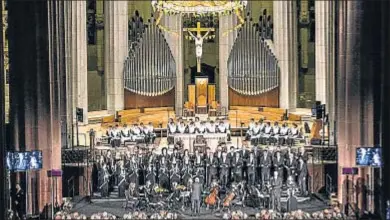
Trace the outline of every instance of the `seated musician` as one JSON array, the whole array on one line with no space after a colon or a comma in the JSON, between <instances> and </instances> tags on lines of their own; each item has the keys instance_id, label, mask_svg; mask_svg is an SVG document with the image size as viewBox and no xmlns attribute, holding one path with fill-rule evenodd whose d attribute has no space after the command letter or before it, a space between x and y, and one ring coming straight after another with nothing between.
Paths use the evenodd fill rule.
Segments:
<instances>
[{"instance_id":1,"label":"seated musician","mask_svg":"<svg viewBox=\"0 0 390 220\"><path fill-rule=\"evenodd\" d=\"M214 122L212 121L210 121L210 122L206 128L208 134L209 133L216 133L216 126Z\"/></svg>"},{"instance_id":2,"label":"seated musician","mask_svg":"<svg viewBox=\"0 0 390 220\"><path fill-rule=\"evenodd\" d=\"M121 131L121 142L124 143L126 141L130 141L131 139L131 133L129 127L127 127L127 123L126 125L125 123Z\"/></svg>"},{"instance_id":3,"label":"seated musician","mask_svg":"<svg viewBox=\"0 0 390 220\"><path fill-rule=\"evenodd\" d=\"M117 124L111 131L111 146L114 147L118 147L120 146L121 134L119 130L119 126Z\"/></svg>"},{"instance_id":4,"label":"seated musician","mask_svg":"<svg viewBox=\"0 0 390 220\"><path fill-rule=\"evenodd\" d=\"M272 128L270 122L268 122L265 124L264 131L264 132L262 136L262 143L265 144L266 144L266 141L269 140L270 136L271 138L272 132Z\"/></svg>"},{"instance_id":5,"label":"seated musician","mask_svg":"<svg viewBox=\"0 0 390 220\"><path fill-rule=\"evenodd\" d=\"M126 202L124 206L126 209L129 203L130 203L133 209L137 207L139 203L139 195L137 187L136 189L136 184L132 182L133 183L130 183L128 188L125 193L126 197Z\"/></svg>"},{"instance_id":6,"label":"seated musician","mask_svg":"<svg viewBox=\"0 0 390 220\"><path fill-rule=\"evenodd\" d=\"M284 145L286 141L286 140L288 137L289 131L288 124L286 123L284 123L281 128L280 131L279 139L279 143L280 145Z\"/></svg>"},{"instance_id":7,"label":"seated musician","mask_svg":"<svg viewBox=\"0 0 390 220\"><path fill-rule=\"evenodd\" d=\"M297 124L294 123L292 124L293 126L290 130L288 137L288 141L289 140L288 142L290 146L291 145L292 146L295 140L295 139L299 137L299 130Z\"/></svg>"},{"instance_id":8,"label":"seated musician","mask_svg":"<svg viewBox=\"0 0 390 220\"><path fill-rule=\"evenodd\" d=\"M198 128L198 133L202 134L206 133L206 128L205 123L203 120Z\"/></svg>"},{"instance_id":9,"label":"seated musician","mask_svg":"<svg viewBox=\"0 0 390 220\"><path fill-rule=\"evenodd\" d=\"M191 134L195 134L197 129L194 122L192 120L188 126L188 133Z\"/></svg>"},{"instance_id":10,"label":"seated musician","mask_svg":"<svg viewBox=\"0 0 390 220\"><path fill-rule=\"evenodd\" d=\"M253 130L256 124L255 123L254 118L251 118L249 123L247 132L246 133L246 140L250 140L253 135Z\"/></svg>"},{"instance_id":11,"label":"seated musician","mask_svg":"<svg viewBox=\"0 0 390 220\"><path fill-rule=\"evenodd\" d=\"M154 164L150 163L148 165L146 177L146 181L148 181L153 184L155 184L156 183L156 179L157 175L156 174L156 170Z\"/></svg>"},{"instance_id":12,"label":"seated musician","mask_svg":"<svg viewBox=\"0 0 390 220\"><path fill-rule=\"evenodd\" d=\"M181 134L182 134L186 133L187 127L184 122L185 121L180 121L179 125L177 127L177 132Z\"/></svg>"}]
</instances>

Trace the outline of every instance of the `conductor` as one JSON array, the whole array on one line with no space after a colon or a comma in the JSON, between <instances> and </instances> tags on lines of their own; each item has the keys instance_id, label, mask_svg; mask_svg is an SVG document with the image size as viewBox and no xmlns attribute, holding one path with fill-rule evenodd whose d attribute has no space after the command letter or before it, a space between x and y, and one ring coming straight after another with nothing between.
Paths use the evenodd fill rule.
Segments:
<instances>
[{"instance_id":1,"label":"conductor","mask_svg":"<svg viewBox=\"0 0 390 220\"><path fill-rule=\"evenodd\" d=\"M200 210L201 200L202 196L203 188L201 183L200 182L198 177L196 177L194 182L192 185L192 191L191 198L192 208L193 214L198 214L199 216Z\"/></svg>"}]
</instances>

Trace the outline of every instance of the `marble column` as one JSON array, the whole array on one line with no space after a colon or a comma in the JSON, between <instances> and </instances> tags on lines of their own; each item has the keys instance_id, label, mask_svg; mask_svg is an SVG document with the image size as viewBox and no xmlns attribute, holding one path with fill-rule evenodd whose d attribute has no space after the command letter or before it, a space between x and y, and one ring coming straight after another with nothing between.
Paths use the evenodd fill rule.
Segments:
<instances>
[{"instance_id":1,"label":"marble column","mask_svg":"<svg viewBox=\"0 0 390 220\"><path fill-rule=\"evenodd\" d=\"M336 125L338 152L338 198L342 205L351 204L362 211L366 210L371 211L372 204L378 198L372 198L373 194L366 193L369 191L374 192L375 188L379 188L377 181L374 181L374 172L368 167L359 167L359 173L353 177L342 174L342 167L356 167L356 148L363 146L371 146L380 145L382 116L381 115L381 89L381 62L387 63L387 60L382 59L382 53L381 49L384 48L381 39L382 30L385 29L386 23L381 23L381 5L374 2L361 0L351 1L343 0L336 3L337 24L336 47L337 54L336 71L336 112L337 110Z\"/></svg>"},{"instance_id":2,"label":"marble column","mask_svg":"<svg viewBox=\"0 0 390 220\"><path fill-rule=\"evenodd\" d=\"M335 94L334 90L335 78L335 52L334 39L335 33L334 29L335 19L334 13L335 1L315 1L315 28L316 26L315 35L315 79L316 101L321 101L322 104L326 104L326 111L329 116L329 131L330 129L329 140L332 146L335 142L334 126L335 118Z\"/></svg>"},{"instance_id":3,"label":"marble column","mask_svg":"<svg viewBox=\"0 0 390 220\"><path fill-rule=\"evenodd\" d=\"M125 60L128 55L128 12L127 1L104 1L104 55L104 71L106 83L107 105L107 110L112 114L119 110L124 110L124 83L123 81L124 65Z\"/></svg>"},{"instance_id":4,"label":"marble column","mask_svg":"<svg viewBox=\"0 0 390 220\"><path fill-rule=\"evenodd\" d=\"M47 176L47 170L54 169L61 169L61 146L60 97L65 91L61 91L61 85L64 81L65 67L65 54L63 49L64 41L64 1L41 1L21 2L13 1L8 3L9 17L9 36L10 62L11 116L11 145L14 151L22 151L41 150L43 155L42 162L43 169L29 173L27 177L22 173L15 174L19 177L22 186L26 192L28 208L27 213L37 214L52 204L52 193L57 193L54 199L60 204L62 200L62 180L58 177L57 184L53 185L51 181Z\"/></svg>"},{"instance_id":5,"label":"marble column","mask_svg":"<svg viewBox=\"0 0 390 220\"><path fill-rule=\"evenodd\" d=\"M229 99L228 92L229 94L228 75L228 66L227 62L229 57L230 51L234 42L234 32L231 32L226 35L223 34L233 27L233 15L221 15L219 18L219 90L220 104L222 109L228 110L229 104Z\"/></svg>"},{"instance_id":6,"label":"marble column","mask_svg":"<svg viewBox=\"0 0 390 220\"><path fill-rule=\"evenodd\" d=\"M5 126L5 89L5 85L4 62L4 50L2 46L0 46L0 103L0 158L5 158L6 156L6 147ZM3 198L2 206L1 204L0 209L0 219L8 219L6 209L7 211L7 205L4 198L8 197L9 195L7 190L6 177L7 177L6 166L5 160L3 159L0 165L0 189L4 189L0 193L0 198ZM3 24L3 9L2 4L0 4L0 24ZM0 30L1 35L3 31L3 25L1 25Z\"/></svg>"},{"instance_id":7,"label":"marble column","mask_svg":"<svg viewBox=\"0 0 390 220\"><path fill-rule=\"evenodd\" d=\"M73 124L75 124L76 118L76 108L82 108L84 113L83 117L84 121L83 124L88 124L88 81L87 58L87 46L86 7L87 9L86 1L71 1L69 2L65 2L66 6L71 8L66 13L67 30L66 34L67 40L66 50L67 60L67 74L70 79L69 91L73 91L70 93L69 101L72 100L71 106L69 111L73 113Z\"/></svg>"},{"instance_id":8,"label":"marble column","mask_svg":"<svg viewBox=\"0 0 390 220\"><path fill-rule=\"evenodd\" d=\"M298 57L297 34L297 5L296 1L274 1L273 4L274 32L274 43L276 55L279 62L280 71L279 107L290 110L295 110L297 105L298 87Z\"/></svg>"}]
</instances>

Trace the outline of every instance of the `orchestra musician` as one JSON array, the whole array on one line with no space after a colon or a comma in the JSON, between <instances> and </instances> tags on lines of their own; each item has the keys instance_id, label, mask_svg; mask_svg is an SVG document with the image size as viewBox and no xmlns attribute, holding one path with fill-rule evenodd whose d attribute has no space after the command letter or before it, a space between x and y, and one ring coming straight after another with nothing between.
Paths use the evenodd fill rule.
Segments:
<instances>
[{"instance_id":1,"label":"orchestra musician","mask_svg":"<svg viewBox=\"0 0 390 220\"><path fill-rule=\"evenodd\" d=\"M295 157L293 151L292 153L290 149L289 148L289 153L288 151L287 156L285 160L285 167L287 171L287 175L288 177L291 176L295 176L296 166L297 165L296 162Z\"/></svg>"},{"instance_id":2,"label":"orchestra musician","mask_svg":"<svg viewBox=\"0 0 390 220\"><path fill-rule=\"evenodd\" d=\"M154 132L154 128L152 122L149 122L147 127L148 133L148 135L149 143L153 144L156 138L156 133Z\"/></svg>"},{"instance_id":3,"label":"orchestra musician","mask_svg":"<svg viewBox=\"0 0 390 220\"><path fill-rule=\"evenodd\" d=\"M198 177L200 182L200 183L204 184L204 159L202 155L200 154L198 150L195 150L194 159L193 157L194 171L195 171L194 175Z\"/></svg>"}]
</instances>

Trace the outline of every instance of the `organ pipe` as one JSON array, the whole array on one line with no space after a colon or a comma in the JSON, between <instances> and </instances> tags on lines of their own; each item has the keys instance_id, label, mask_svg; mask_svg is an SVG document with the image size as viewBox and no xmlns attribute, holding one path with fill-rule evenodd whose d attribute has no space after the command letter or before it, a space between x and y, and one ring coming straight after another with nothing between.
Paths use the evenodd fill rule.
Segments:
<instances>
[{"instance_id":1,"label":"organ pipe","mask_svg":"<svg viewBox=\"0 0 390 220\"><path fill-rule=\"evenodd\" d=\"M131 36L137 36L131 38L129 44L129 55L126 59L125 63L124 74L125 89L138 94L146 96L157 96L168 92L174 88L176 76L176 65L170 48L163 35L152 19L147 25L140 24L138 25L132 25L133 28L128 31Z\"/></svg>"},{"instance_id":2,"label":"organ pipe","mask_svg":"<svg viewBox=\"0 0 390 220\"><path fill-rule=\"evenodd\" d=\"M247 18L246 21L239 31L229 55L228 62L228 83L230 88L244 95L258 95L269 91L279 86L279 66L275 56L271 50L267 42L262 39L261 34L262 29L259 28L262 24L253 25L252 19Z\"/></svg>"}]
</instances>

